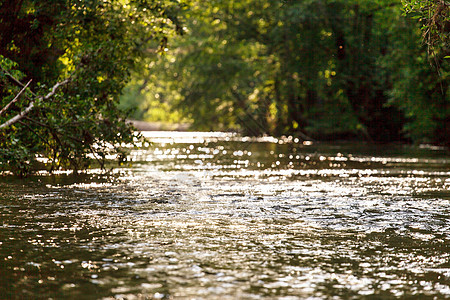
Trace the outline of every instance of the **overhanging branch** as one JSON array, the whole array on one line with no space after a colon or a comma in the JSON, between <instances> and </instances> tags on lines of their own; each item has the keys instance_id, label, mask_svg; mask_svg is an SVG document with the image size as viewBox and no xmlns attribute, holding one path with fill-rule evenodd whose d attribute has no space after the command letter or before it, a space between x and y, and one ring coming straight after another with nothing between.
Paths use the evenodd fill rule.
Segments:
<instances>
[{"instance_id":1,"label":"overhanging branch","mask_svg":"<svg viewBox=\"0 0 450 300\"><path fill-rule=\"evenodd\" d=\"M29 106L25 108L25 109L15 116L7 121L0 125L0 129L2 129L11 125L17 122L22 119L22 118L34 108L34 100L30 102ZM58 88L66 84L70 81L70 78L67 79L61 82L56 83L52 88L50 92L47 95L39 97L38 100L46 100L53 96Z\"/></svg>"},{"instance_id":2,"label":"overhanging branch","mask_svg":"<svg viewBox=\"0 0 450 300\"><path fill-rule=\"evenodd\" d=\"M6 70L0 65L0 70L16 85L23 88L26 85L24 84L13 76L13 75ZM33 93L34 92L30 90L30 91L33 96L37 96L37 95Z\"/></svg>"},{"instance_id":3,"label":"overhanging branch","mask_svg":"<svg viewBox=\"0 0 450 300\"><path fill-rule=\"evenodd\" d=\"M13 104L18 100L20 96L27 88L31 82L33 80L30 80L21 90L14 98L12 101L7 104L4 108L0 110L0 116Z\"/></svg>"}]
</instances>

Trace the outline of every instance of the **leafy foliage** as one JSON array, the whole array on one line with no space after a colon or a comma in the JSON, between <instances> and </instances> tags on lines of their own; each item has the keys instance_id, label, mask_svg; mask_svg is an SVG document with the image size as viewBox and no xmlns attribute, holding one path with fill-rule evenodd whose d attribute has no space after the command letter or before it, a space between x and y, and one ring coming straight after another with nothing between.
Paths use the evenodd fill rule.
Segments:
<instances>
[{"instance_id":1,"label":"leafy foliage","mask_svg":"<svg viewBox=\"0 0 450 300\"><path fill-rule=\"evenodd\" d=\"M450 39L450 4L448 1L440 0L412 1L408 0L402 0L405 13L413 16L413 18L419 19L422 24L423 37L432 50L435 48L449 43Z\"/></svg>"},{"instance_id":2,"label":"leafy foliage","mask_svg":"<svg viewBox=\"0 0 450 300\"><path fill-rule=\"evenodd\" d=\"M118 155L122 161L125 157L122 143L132 143L134 139L132 127L125 123L124 114L118 107L118 97L130 77L130 73L140 58L151 53L166 51L168 37L181 28L177 14L184 8L176 1L157 1L135 0L130 1L108 0L89 0L37 1L33 0L15 1L5 0L0 4L1 58L1 107L6 106L22 87L21 81L25 82L31 79L32 83L26 93L0 117L1 124L33 103L35 107L17 122L0 130L0 160L2 169L9 169L22 176L32 171L37 162L46 160L50 171L58 168L83 169L91 162L87 156L94 156L102 166L105 158L112 154ZM66 79L68 83L59 88L51 99L42 98L57 83Z\"/></svg>"},{"instance_id":3,"label":"leafy foliage","mask_svg":"<svg viewBox=\"0 0 450 300\"><path fill-rule=\"evenodd\" d=\"M402 67L402 77L398 76L394 82L392 93L392 101L403 110L410 121L405 125L405 130L413 140L427 142L449 144L450 140L450 21L450 4L446 1L439 0L435 1L411 1L403 0L403 4L406 15L420 21L422 37L427 47L427 52L417 50L422 48L418 45L419 37L412 41L405 39L405 31L396 35L406 44L416 43L408 49L409 53L402 58L405 62ZM431 68L427 65L426 61L430 62ZM392 57L398 60L400 57Z\"/></svg>"},{"instance_id":4,"label":"leafy foliage","mask_svg":"<svg viewBox=\"0 0 450 300\"><path fill-rule=\"evenodd\" d=\"M371 141L382 142L411 140L415 142L448 143L448 70L448 45L442 31L440 47L434 47L433 60L439 64L439 72L432 70L426 58L429 54L421 42L420 25L413 19L404 16L404 7L400 2L391 0L366 1L352 0L264 1L248 0L232 1L216 0L212 1L192 1L185 13L187 33L171 41L177 50L151 66L156 77L141 83L152 91L157 87L160 104L189 117L195 129L212 130L236 129L250 135L273 134L295 134L304 138L334 139L343 138L361 138ZM448 14L441 10L443 1L429 1L428 9L436 9L433 13L437 28L443 29ZM143 96L142 103L153 101Z\"/></svg>"}]
</instances>

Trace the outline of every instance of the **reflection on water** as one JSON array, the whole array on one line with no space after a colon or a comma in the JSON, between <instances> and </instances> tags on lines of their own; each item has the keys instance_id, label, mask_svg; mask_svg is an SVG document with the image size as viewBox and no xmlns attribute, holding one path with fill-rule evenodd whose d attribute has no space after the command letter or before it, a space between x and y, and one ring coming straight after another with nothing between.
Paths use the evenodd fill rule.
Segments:
<instances>
[{"instance_id":1,"label":"reflection on water","mask_svg":"<svg viewBox=\"0 0 450 300\"><path fill-rule=\"evenodd\" d=\"M294 137L251 139L225 133L175 133L153 132L148 134L153 143L149 149L132 151L133 165L117 170L109 177L92 172L81 176L38 176L23 180L8 177L0 178L0 298L164 299L172 298L219 299L252 299L357 298L374 296L378 298L450 298L450 158L442 149L418 149L390 146L304 144Z\"/></svg>"}]
</instances>

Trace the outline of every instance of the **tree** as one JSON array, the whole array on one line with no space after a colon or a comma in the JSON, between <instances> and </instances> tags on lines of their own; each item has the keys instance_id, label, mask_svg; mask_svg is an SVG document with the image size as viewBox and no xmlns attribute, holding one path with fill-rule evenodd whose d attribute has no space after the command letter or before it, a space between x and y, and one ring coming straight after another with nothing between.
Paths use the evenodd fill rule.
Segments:
<instances>
[{"instance_id":1,"label":"tree","mask_svg":"<svg viewBox=\"0 0 450 300\"><path fill-rule=\"evenodd\" d=\"M432 52L434 48L444 45L448 45L450 38L450 2L443 0L432 0L420 1L402 0L405 13L412 16L417 19L419 19L422 25L423 37Z\"/></svg>"},{"instance_id":2,"label":"tree","mask_svg":"<svg viewBox=\"0 0 450 300\"><path fill-rule=\"evenodd\" d=\"M173 73L178 75L180 97L177 106L196 116L195 120L210 120L206 124L222 124L226 127L238 126L250 135L268 133L277 135L295 133L304 137L306 132L318 135L340 132L358 133L380 119L371 118L374 114L358 107L366 108L362 99L354 93L351 84L360 84L358 76L363 77L365 72L374 67L376 56L364 55L365 49L359 45L372 46L366 42L375 43L369 34L359 37L354 22L362 18L360 13L355 13L355 5L342 1L246 1L230 1L197 2L191 8L187 23L190 33L179 38L179 54L174 58ZM348 38L347 42L359 56L355 58L341 55L348 49L339 48L342 38ZM382 138L387 139L386 135L371 132L372 139ZM330 110L340 112L329 119ZM370 33L374 29L368 25L366 31ZM370 87L371 81L360 85ZM372 111L381 107L385 100L377 106ZM367 101L374 101L375 94ZM353 69L348 68L351 61ZM358 69L359 65L366 69Z\"/></svg>"},{"instance_id":3,"label":"tree","mask_svg":"<svg viewBox=\"0 0 450 300\"><path fill-rule=\"evenodd\" d=\"M306 0L267 1L247 0L231 1L216 0L212 1L193 1L185 13L187 33L172 40L177 50L152 66L153 72L157 72L158 77L142 82L154 88L159 86L158 99L190 117L195 128L212 130L235 129L250 135L272 134L277 135L292 134L305 138L327 139L360 138L375 142L404 141L443 143L449 140L445 132L448 127L448 61L443 60L449 44L442 43L439 52L440 76L433 75L426 60L426 47L421 46L420 30L416 23L403 16L401 3L394 0L365 1L357 0Z\"/></svg>"},{"instance_id":4,"label":"tree","mask_svg":"<svg viewBox=\"0 0 450 300\"><path fill-rule=\"evenodd\" d=\"M414 26L403 26L398 29L402 32L396 32L393 40L397 43L397 47L404 49L404 52L391 53L389 60L399 62L392 68L396 70L391 93L391 102L403 110L407 119L405 126L405 132L413 141L448 145L450 142L450 50L450 5L447 1L403 1L403 8L408 18L401 21L405 23L410 23ZM419 20L421 32L417 31L416 21L411 22L410 18ZM414 35L414 39L406 38Z\"/></svg>"},{"instance_id":5,"label":"tree","mask_svg":"<svg viewBox=\"0 0 450 300\"><path fill-rule=\"evenodd\" d=\"M50 171L60 168L83 169L90 163L89 155L95 157L102 167L107 156L111 154L118 155L122 161L125 157L122 143L133 143L134 137L131 126L125 123L124 113L118 109L118 98L139 58L153 52L165 52L167 45L168 37L181 29L179 13L184 7L174 0L158 1L134 0L127 1L109 0L63 0L59 1L25 0L5 0L0 3L0 55L1 108L11 103L0 117L0 123L5 125L0 130L0 168L22 175L28 174L40 161L44 161ZM27 114L12 123L7 123L14 115L23 113ZM25 89L23 82L30 82Z\"/></svg>"}]
</instances>

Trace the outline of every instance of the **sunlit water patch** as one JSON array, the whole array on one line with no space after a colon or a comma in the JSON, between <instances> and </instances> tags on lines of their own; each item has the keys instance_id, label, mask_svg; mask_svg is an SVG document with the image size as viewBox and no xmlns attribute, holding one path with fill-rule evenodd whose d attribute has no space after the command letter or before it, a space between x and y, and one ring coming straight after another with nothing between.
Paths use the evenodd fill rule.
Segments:
<instances>
[{"instance_id":1,"label":"sunlit water patch","mask_svg":"<svg viewBox=\"0 0 450 300\"><path fill-rule=\"evenodd\" d=\"M425 148L419 149L399 146L331 145L304 143L293 137L251 139L228 133L176 133L154 132L146 134L153 142L150 148L131 152L133 164L118 170L112 176L102 176L95 172L77 177L64 174L57 176L37 176L24 180L5 177L0 180L0 275L0 298L165 299L268 299L391 298L450 298L450 160L445 150Z\"/></svg>"}]
</instances>

